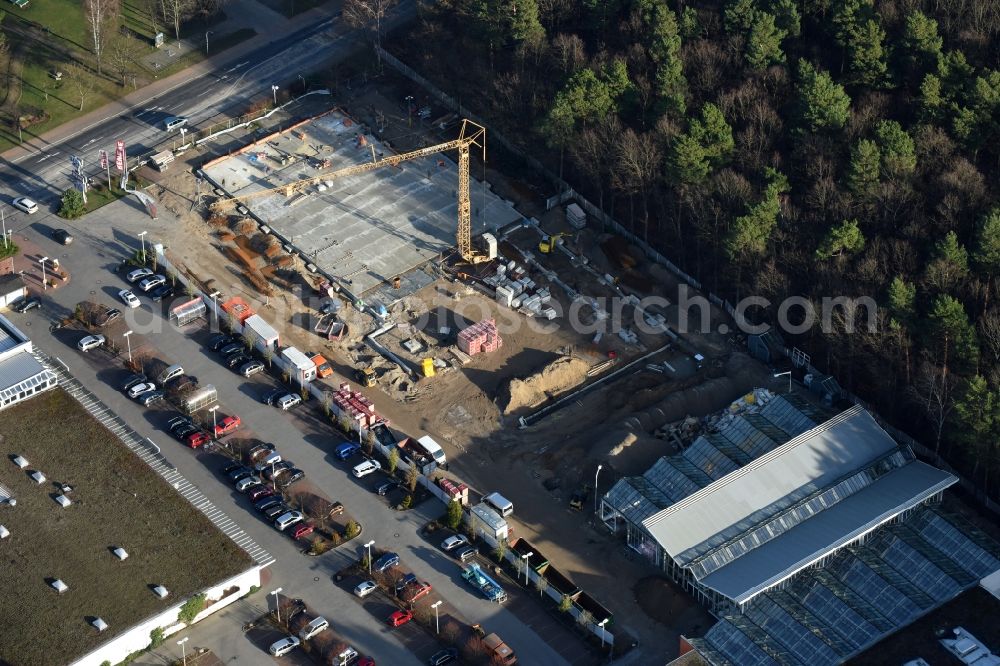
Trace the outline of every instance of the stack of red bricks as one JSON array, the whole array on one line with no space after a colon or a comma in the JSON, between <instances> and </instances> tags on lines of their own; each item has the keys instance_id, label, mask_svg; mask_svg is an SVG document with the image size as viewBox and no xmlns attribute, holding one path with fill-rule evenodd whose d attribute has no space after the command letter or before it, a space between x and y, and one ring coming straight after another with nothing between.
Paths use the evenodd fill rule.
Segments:
<instances>
[{"instance_id":1,"label":"stack of red bricks","mask_svg":"<svg viewBox=\"0 0 1000 666\"><path fill-rule=\"evenodd\" d=\"M384 422L374 409L373 403L361 393L351 390L349 384L345 382L332 394L331 400L341 414L346 416L362 428L369 428L380 422Z\"/></svg>"},{"instance_id":2,"label":"stack of red bricks","mask_svg":"<svg viewBox=\"0 0 1000 666\"><path fill-rule=\"evenodd\" d=\"M461 351L471 356L481 353L497 351L502 345L502 339L499 334L493 319L487 319L479 322L461 331L458 335L458 346Z\"/></svg>"}]
</instances>

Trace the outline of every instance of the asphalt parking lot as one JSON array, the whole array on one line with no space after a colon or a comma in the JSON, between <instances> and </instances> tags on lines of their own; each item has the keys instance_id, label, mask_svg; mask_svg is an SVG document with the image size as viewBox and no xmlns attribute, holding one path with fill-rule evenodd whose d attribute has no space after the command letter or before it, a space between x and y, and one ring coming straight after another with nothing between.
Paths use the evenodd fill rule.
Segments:
<instances>
[{"instance_id":1,"label":"asphalt parking lot","mask_svg":"<svg viewBox=\"0 0 1000 666\"><path fill-rule=\"evenodd\" d=\"M52 321L68 315L79 300L94 300L111 305L125 284L112 270L122 257L131 253L136 233L149 224L126 201L102 209L102 218L69 224L77 241L68 248L58 248L39 233L30 232L38 245L51 244L53 253L73 275L70 283L44 295L44 308L13 318L49 356L59 357L86 386L141 433L155 442L172 464L278 559L269 568L269 590L280 586L288 593L303 597L313 608L337 621L338 630L362 653L373 655L379 663L419 664L403 634L394 634L361 605L345 600L344 592L330 582L333 574L361 555L361 543L370 539L403 555L421 579L431 582L466 618L502 635L525 663L572 664L512 612L476 597L462 583L456 563L417 535L418 528L441 512L441 505L432 500L406 512L392 512L372 490L369 479L353 479L348 464L335 460L331 447L341 440L328 426L321 429L308 407L285 414L259 403L258 394L274 382L263 374L248 380L218 364L217 357L202 344L207 335L204 326L171 329L145 298L142 307L125 312L134 352L144 344L155 346L158 356L182 364L186 372L218 387L222 412L240 414L248 431L273 444L306 472L308 478L334 500L343 502L364 526L363 537L319 558L305 558L296 544L260 519L243 496L218 477L211 451L186 449L165 431L166 412L144 408L117 391L124 372L104 352L79 353L74 340L53 336L48 327ZM259 662L264 655L245 635L226 639L227 652L215 651L226 660L236 656L246 663Z\"/></svg>"}]
</instances>

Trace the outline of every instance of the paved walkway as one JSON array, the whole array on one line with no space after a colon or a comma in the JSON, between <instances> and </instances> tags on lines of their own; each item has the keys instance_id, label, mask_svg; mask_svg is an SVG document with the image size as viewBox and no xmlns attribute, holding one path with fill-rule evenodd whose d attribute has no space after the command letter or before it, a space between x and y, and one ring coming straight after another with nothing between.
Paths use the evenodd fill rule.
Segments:
<instances>
[{"instance_id":1,"label":"paved walkway","mask_svg":"<svg viewBox=\"0 0 1000 666\"><path fill-rule=\"evenodd\" d=\"M172 75L156 81L113 102L51 130L1 154L0 160L15 163L36 152L70 139L103 121L145 104L150 100L172 89L212 71L222 60L229 61L252 52L264 42L277 40L329 17L339 9L328 4L303 13L291 19L286 19L254 0L235 0L227 6L228 18L217 26L215 32L220 35L233 32L243 27L252 27L258 31L257 36Z\"/></svg>"}]
</instances>

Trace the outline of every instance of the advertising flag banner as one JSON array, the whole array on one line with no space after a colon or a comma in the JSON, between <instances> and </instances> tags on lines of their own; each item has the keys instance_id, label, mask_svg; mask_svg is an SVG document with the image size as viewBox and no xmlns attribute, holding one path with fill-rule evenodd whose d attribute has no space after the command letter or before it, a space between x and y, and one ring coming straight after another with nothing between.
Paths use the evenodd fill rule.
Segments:
<instances>
[{"instance_id":1,"label":"advertising flag banner","mask_svg":"<svg viewBox=\"0 0 1000 666\"><path fill-rule=\"evenodd\" d=\"M116 153L115 161L116 169L121 173L125 173L126 163L126 159L125 144L123 140L117 140L115 153Z\"/></svg>"},{"instance_id":2,"label":"advertising flag banner","mask_svg":"<svg viewBox=\"0 0 1000 666\"><path fill-rule=\"evenodd\" d=\"M108 169L108 153L104 150L99 150L100 163L101 169Z\"/></svg>"}]
</instances>

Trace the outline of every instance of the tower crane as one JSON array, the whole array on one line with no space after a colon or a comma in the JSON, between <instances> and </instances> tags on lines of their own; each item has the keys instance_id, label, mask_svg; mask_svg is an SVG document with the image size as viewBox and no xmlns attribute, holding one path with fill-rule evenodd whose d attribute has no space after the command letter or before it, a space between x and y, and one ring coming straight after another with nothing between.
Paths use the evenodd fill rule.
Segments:
<instances>
[{"instance_id":1,"label":"tower crane","mask_svg":"<svg viewBox=\"0 0 1000 666\"><path fill-rule=\"evenodd\" d=\"M471 146L482 148L484 162L486 157L485 140L486 128L468 119L463 119L458 137L448 142L382 158L376 160L373 149L373 161L321 173L314 176L274 187L220 200L213 204L213 211L226 211L239 204L258 197L282 193L287 197L291 196L321 182L364 173L385 167L396 166L403 162L452 150L458 150L458 215L456 239L458 252L464 261L474 264L494 258L490 254L476 251L472 248L471 229L471 206L469 164Z\"/></svg>"}]
</instances>

